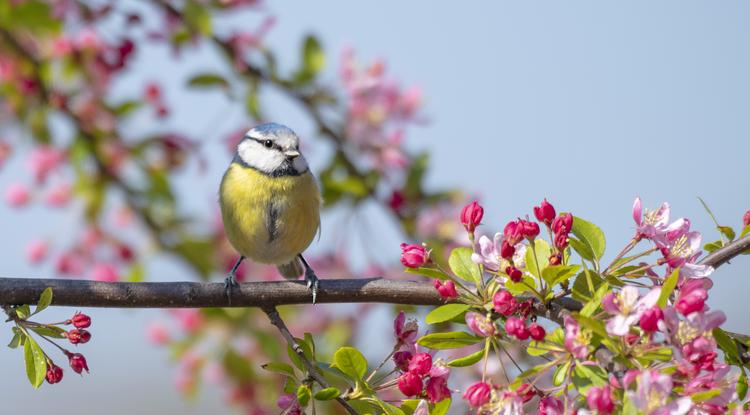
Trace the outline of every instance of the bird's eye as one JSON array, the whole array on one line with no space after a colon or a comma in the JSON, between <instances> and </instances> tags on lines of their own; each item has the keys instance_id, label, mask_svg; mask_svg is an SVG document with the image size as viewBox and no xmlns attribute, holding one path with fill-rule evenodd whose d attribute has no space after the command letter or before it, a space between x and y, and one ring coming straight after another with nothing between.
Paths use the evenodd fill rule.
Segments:
<instances>
[{"instance_id":1,"label":"bird's eye","mask_svg":"<svg viewBox=\"0 0 750 415\"><path fill-rule=\"evenodd\" d=\"M272 148L273 146L273 144L271 140L265 140L263 143L266 148Z\"/></svg>"}]
</instances>

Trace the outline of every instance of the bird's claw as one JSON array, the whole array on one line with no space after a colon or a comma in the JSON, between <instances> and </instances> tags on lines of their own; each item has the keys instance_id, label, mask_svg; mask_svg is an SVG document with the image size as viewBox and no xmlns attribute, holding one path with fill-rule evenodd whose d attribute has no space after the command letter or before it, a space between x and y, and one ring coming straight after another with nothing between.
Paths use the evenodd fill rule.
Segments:
<instances>
[{"instance_id":1,"label":"bird's claw","mask_svg":"<svg viewBox=\"0 0 750 415\"><path fill-rule=\"evenodd\" d=\"M230 273L225 280L224 287L225 295L227 298L229 305L231 305L231 300L232 292L234 288L239 287L239 283L238 283L234 274Z\"/></svg>"},{"instance_id":2,"label":"bird's claw","mask_svg":"<svg viewBox=\"0 0 750 415\"><path fill-rule=\"evenodd\" d=\"M305 272L305 279L307 283L307 288L311 291L312 295L312 304L316 303L319 286L319 279L311 268L307 268Z\"/></svg>"}]
</instances>

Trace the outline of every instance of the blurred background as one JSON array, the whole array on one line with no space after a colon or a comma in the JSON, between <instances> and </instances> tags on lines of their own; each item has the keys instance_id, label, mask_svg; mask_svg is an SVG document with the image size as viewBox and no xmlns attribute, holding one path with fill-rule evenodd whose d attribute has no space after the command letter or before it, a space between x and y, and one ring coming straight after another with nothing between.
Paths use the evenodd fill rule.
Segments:
<instances>
[{"instance_id":1,"label":"blurred background","mask_svg":"<svg viewBox=\"0 0 750 415\"><path fill-rule=\"evenodd\" d=\"M508 220L527 215L545 196L560 211L570 211L599 225L606 234L611 259L634 233L630 206L637 195L651 208L667 200L675 217L687 216L708 243L720 237L697 197L705 199L721 224L739 229L742 215L750 206L746 160L750 154L749 3L738 1L715 3L687 1L607 3L584 1L557 3L481 2L463 5L422 1L362 3L325 1L301 3L106 1L13 1L0 4L0 182L7 203L0 204L2 276L168 281L222 278L234 255L223 239L217 207L217 187L237 139L246 129L262 120L281 122L295 129L327 195L321 239L311 247L321 276L382 275L411 279L398 271L399 242L429 240L440 246L460 242L456 213L465 202L478 197L486 209L482 232L494 235ZM91 343L77 348L87 357L92 373L82 378L67 370L64 382L35 390L26 382L21 350L0 350L0 398L5 412L75 414L270 413L281 386L258 369L271 355L261 338L276 335L262 316L251 311L221 312L87 309L93 319ZM369 341L376 332L388 337L394 307L317 305L306 313L286 310L294 331L319 333L331 347L347 342L358 344L374 362L388 354L392 345ZM750 260L742 257L716 272L709 304L728 313L727 330L749 333L744 294L750 290ZM245 359L252 374L227 373L226 361L235 354ZM245 278L277 279L272 270L255 266L244 270ZM49 322L68 318L76 309L53 308L43 315ZM0 342L9 343L11 331L0 330Z\"/></svg>"}]
</instances>

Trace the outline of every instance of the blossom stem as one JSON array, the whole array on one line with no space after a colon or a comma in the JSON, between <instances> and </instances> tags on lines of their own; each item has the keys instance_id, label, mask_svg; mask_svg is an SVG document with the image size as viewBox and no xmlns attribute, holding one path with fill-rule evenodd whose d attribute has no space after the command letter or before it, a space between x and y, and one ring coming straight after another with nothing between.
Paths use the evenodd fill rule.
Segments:
<instances>
[{"instance_id":1,"label":"blossom stem","mask_svg":"<svg viewBox=\"0 0 750 415\"><path fill-rule=\"evenodd\" d=\"M365 381L369 383L377 372L383 367L398 350L398 343L392 350L389 354L370 374Z\"/></svg>"},{"instance_id":2,"label":"blossom stem","mask_svg":"<svg viewBox=\"0 0 750 415\"><path fill-rule=\"evenodd\" d=\"M611 262L609 266L604 270L602 274L606 274L610 269L614 265L627 254L627 252L633 249L638 242L638 241L634 236L628 243L618 254Z\"/></svg>"},{"instance_id":3,"label":"blossom stem","mask_svg":"<svg viewBox=\"0 0 750 415\"><path fill-rule=\"evenodd\" d=\"M484 382L486 378L487 367L489 354L490 343L490 339L488 336L485 340L484 351L484 360L482 374L482 382Z\"/></svg>"}]
</instances>

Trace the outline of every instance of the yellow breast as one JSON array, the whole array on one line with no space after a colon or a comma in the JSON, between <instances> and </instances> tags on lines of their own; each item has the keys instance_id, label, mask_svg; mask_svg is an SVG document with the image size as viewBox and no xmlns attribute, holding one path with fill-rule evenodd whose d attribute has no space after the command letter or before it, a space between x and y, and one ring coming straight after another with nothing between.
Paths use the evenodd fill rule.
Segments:
<instances>
[{"instance_id":1,"label":"yellow breast","mask_svg":"<svg viewBox=\"0 0 750 415\"><path fill-rule=\"evenodd\" d=\"M220 190L220 204L224 225L228 239L239 253L257 262L272 264L282 264L290 262L296 255L302 253L311 243L319 227L320 222L319 211L321 203L320 192L313 176L309 171L299 176L270 177L251 168L232 163L222 179Z\"/></svg>"}]
</instances>

